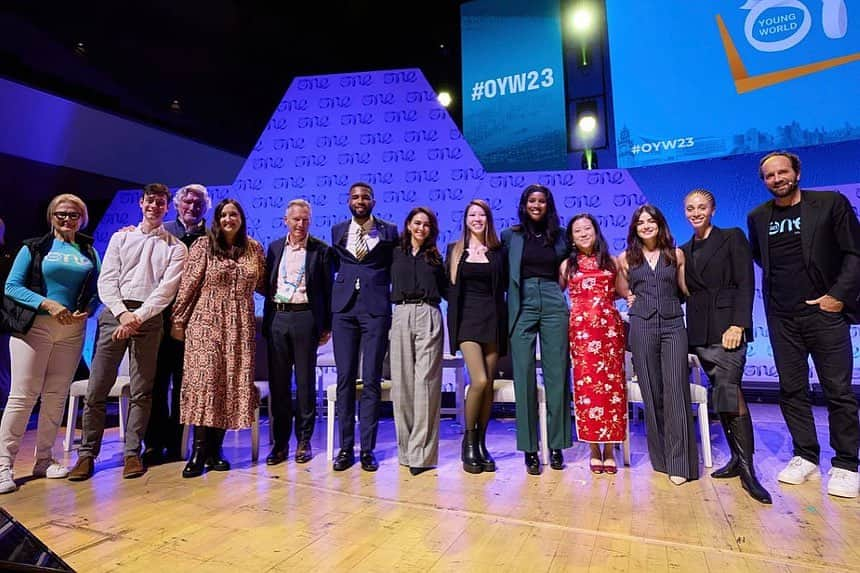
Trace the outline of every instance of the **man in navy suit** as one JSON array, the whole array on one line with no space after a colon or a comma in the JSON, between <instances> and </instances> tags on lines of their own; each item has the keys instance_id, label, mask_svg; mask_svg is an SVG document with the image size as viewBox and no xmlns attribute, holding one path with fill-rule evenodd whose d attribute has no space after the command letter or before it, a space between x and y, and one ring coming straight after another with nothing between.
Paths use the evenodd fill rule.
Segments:
<instances>
[{"instance_id":1,"label":"man in navy suit","mask_svg":"<svg viewBox=\"0 0 860 573\"><path fill-rule=\"evenodd\" d=\"M373 190L368 183L356 182L349 188L348 205L353 217L332 227L332 242L338 269L332 291L332 333L337 375L337 414L340 431L340 449L333 466L334 471L344 471L354 464L354 428L356 385L360 354L362 365L361 379L363 384L360 407L360 462L364 471L376 471L379 467L373 452L376 442L383 362L387 347L391 318L390 289L390 269L393 249L399 239L396 225L373 217L372 212L375 205Z\"/></svg>"},{"instance_id":2,"label":"man in navy suit","mask_svg":"<svg viewBox=\"0 0 860 573\"><path fill-rule=\"evenodd\" d=\"M315 408L315 372L318 346L326 343L330 337L331 327L330 303L333 272L333 254L327 244L309 234L311 207L304 199L293 199L287 207L283 221L289 230L287 235L272 242L269 246L266 261L266 294L262 331L267 340L274 446L266 459L268 466L284 462L288 456L290 436L294 418L297 443L295 457L296 463L307 463L313 457L310 442L314 428ZM295 371L297 408L294 409L291 388L294 367Z\"/></svg>"}]
</instances>

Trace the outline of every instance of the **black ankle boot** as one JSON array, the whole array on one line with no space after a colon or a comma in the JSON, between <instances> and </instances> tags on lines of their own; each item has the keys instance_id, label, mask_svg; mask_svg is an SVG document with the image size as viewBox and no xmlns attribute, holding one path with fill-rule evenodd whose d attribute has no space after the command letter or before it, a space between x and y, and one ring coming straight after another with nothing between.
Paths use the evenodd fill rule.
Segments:
<instances>
[{"instance_id":1,"label":"black ankle boot","mask_svg":"<svg viewBox=\"0 0 860 573\"><path fill-rule=\"evenodd\" d=\"M478 431L474 429L466 431L463 438L461 450L461 458L464 471L474 474L481 473L483 470L482 460L479 456L478 435Z\"/></svg>"},{"instance_id":2,"label":"black ankle boot","mask_svg":"<svg viewBox=\"0 0 860 573\"><path fill-rule=\"evenodd\" d=\"M487 449L486 444L486 436L488 425L488 423L479 425L478 432L478 453L483 471L488 472L496 472L496 465L494 459Z\"/></svg>"},{"instance_id":3,"label":"black ankle boot","mask_svg":"<svg viewBox=\"0 0 860 573\"><path fill-rule=\"evenodd\" d=\"M208 450L205 462L207 468L217 471L226 471L230 470L230 463L223 457L222 446L226 430L219 428L215 428L209 427L207 433L207 440Z\"/></svg>"},{"instance_id":4,"label":"black ankle boot","mask_svg":"<svg viewBox=\"0 0 860 573\"><path fill-rule=\"evenodd\" d=\"M719 479L738 477L738 465L739 459L735 444L732 435L733 429L730 421L734 415L720 413L720 421L724 431L731 453L731 458L727 464L711 473L711 477Z\"/></svg>"},{"instance_id":5,"label":"black ankle boot","mask_svg":"<svg viewBox=\"0 0 860 573\"><path fill-rule=\"evenodd\" d=\"M206 453L207 450L206 445L206 428L201 426L195 426L193 429L193 447L191 456L182 472L182 478L189 478L198 477L204 473Z\"/></svg>"},{"instance_id":6,"label":"black ankle boot","mask_svg":"<svg viewBox=\"0 0 860 573\"><path fill-rule=\"evenodd\" d=\"M740 416L730 417L731 433L738 456L738 473L743 487L753 499L764 504L772 504L772 497L757 479L753 462L754 452L754 438L751 417L747 414Z\"/></svg>"}]
</instances>

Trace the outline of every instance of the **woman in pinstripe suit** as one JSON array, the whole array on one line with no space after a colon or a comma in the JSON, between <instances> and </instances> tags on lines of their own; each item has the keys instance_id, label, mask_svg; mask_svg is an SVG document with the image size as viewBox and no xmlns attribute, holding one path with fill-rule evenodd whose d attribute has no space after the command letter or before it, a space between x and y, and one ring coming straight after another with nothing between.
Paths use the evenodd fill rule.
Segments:
<instances>
[{"instance_id":1,"label":"woman in pinstripe suit","mask_svg":"<svg viewBox=\"0 0 860 573\"><path fill-rule=\"evenodd\" d=\"M644 402L649 456L654 470L668 475L675 486L698 477L698 455L690 406L691 400L688 377L687 354L688 345L681 300L686 288L684 281L684 253L676 247L664 216L656 207L646 204L638 208L632 216L627 239L627 248L619 257L618 292L631 294L629 343Z\"/></svg>"}]
</instances>

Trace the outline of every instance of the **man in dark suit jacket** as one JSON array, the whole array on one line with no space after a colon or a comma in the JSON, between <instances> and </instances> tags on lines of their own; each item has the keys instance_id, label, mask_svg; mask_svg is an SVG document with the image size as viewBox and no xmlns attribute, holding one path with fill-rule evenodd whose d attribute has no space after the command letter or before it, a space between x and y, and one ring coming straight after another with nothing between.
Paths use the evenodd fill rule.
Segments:
<instances>
[{"instance_id":1,"label":"man in dark suit jacket","mask_svg":"<svg viewBox=\"0 0 860 573\"><path fill-rule=\"evenodd\" d=\"M817 476L820 450L808 395L808 359L811 355L828 404L830 441L836 455L833 459L828 493L840 497L858 497L858 447L860 443L857 402L851 388L853 356L849 325L857 322L860 287L860 225L848 200L841 193L808 191L799 189L800 161L796 155L784 151L766 155L760 162L760 176L774 197L751 212L747 218L753 257L763 270L762 289L774 359L780 379L780 405L793 440L794 458L777 476L782 483L798 484Z\"/></svg>"},{"instance_id":2,"label":"man in dark suit jacket","mask_svg":"<svg viewBox=\"0 0 860 573\"><path fill-rule=\"evenodd\" d=\"M337 371L337 414L340 430L340 449L333 466L334 471L342 471L354 465L354 427L356 384L360 349L363 355L361 379L363 383L360 408L360 461L364 471L376 471L378 465L373 452L376 441L383 361L386 351L391 319L390 288L390 269L393 249L399 240L397 226L372 216L375 203L372 187L366 183L358 182L350 186L348 204L353 217L332 227L332 245L339 265L332 291L332 318L334 352Z\"/></svg>"},{"instance_id":3,"label":"man in dark suit jacket","mask_svg":"<svg viewBox=\"0 0 860 573\"><path fill-rule=\"evenodd\" d=\"M315 411L315 373L318 347L329 340L331 332L330 302L333 274L333 258L331 248L321 240L309 235L311 207L304 199L293 199L287 206L284 219L289 234L269 244L266 262L266 295L262 330L267 343L274 445L266 460L267 465L276 465L286 460L294 415L292 400L292 374L295 367L297 412L295 412L295 431L298 445L295 455L296 463L306 463L312 459L311 439L314 427Z\"/></svg>"}]
</instances>

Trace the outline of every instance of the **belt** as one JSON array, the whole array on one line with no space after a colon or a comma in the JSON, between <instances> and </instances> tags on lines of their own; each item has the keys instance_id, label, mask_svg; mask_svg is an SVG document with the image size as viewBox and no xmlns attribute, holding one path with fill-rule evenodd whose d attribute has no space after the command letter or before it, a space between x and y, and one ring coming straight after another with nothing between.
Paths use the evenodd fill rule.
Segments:
<instances>
[{"instance_id":1,"label":"belt","mask_svg":"<svg viewBox=\"0 0 860 573\"><path fill-rule=\"evenodd\" d=\"M122 300L124 305L129 311L133 311L140 308L144 303L140 301L128 300Z\"/></svg>"},{"instance_id":2,"label":"belt","mask_svg":"<svg viewBox=\"0 0 860 573\"><path fill-rule=\"evenodd\" d=\"M311 303L300 303L296 304L290 303L273 302L273 307L275 311L284 312L295 312L302 311L311 310Z\"/></svg>"},{"instance_id":3,"label":"belt","mask_svg":"<svg viewBox=\"0 0 860 573\"><path fill-rule=\"evenodd\" d=\"M438 302L426 299L420 298L415 299L404 299L400 301L395 301L394 304L397 305L409 304L420 305L426 304L434 306L438 306Z\"/></svg>"}]
</instances>

